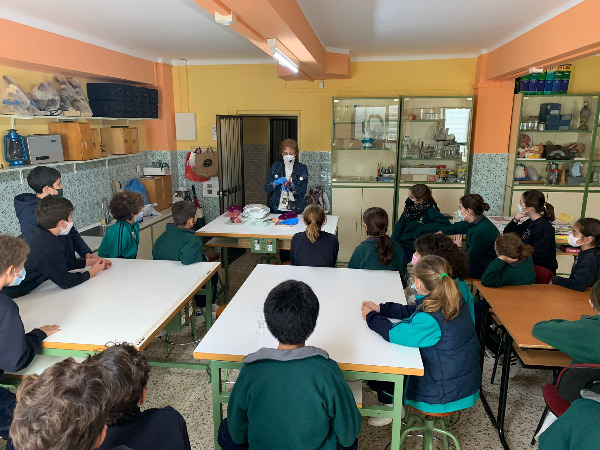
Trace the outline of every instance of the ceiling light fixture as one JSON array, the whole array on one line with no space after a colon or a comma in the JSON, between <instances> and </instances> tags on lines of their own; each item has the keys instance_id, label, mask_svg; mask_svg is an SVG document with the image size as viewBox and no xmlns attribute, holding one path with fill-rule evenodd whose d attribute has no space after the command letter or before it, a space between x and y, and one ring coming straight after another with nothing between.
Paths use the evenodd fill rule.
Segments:
<instances>
[{"instance_id":1,"label":"ceiling light fixture","mask_svg":"<svg viewBox=\"0 0 600 450\"><path fill-rule=\"evenodd\" d=\"M274 38L268 38L267 42L273 58L277 60L279 64L287 68L293 72L298 74L299 69L297 64L278 48L276 44L277 40Z\"/></svg>"},{"instance_id":2,"label":"ceiling light fixture","mask_svg":"<svg viewBox=\"0 0 600 450\"><path fill-rule=\"evenodd\" d=\"M215 20L218 24L227 26L232 25L236 23L236 17L235 13L232 12L228 15L222 15L217 12L215 12Z\"/></svg>"}]
</instances>

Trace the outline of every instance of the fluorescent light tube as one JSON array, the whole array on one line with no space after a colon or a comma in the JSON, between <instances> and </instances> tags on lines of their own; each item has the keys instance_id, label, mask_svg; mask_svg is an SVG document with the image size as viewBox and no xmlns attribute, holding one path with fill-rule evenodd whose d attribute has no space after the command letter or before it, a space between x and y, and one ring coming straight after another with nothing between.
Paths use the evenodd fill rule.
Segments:
<instances>
[{"instance_id":1,"label":"fluorescent light tube","mask_svg":"<svg viewBox=\"0 0 600 450\"><path fill-rule=\"evenodd\" d=\"M277 48L276 43L277 42L275 38L266 39L271 51L273 58L277 60L279 64L287 68L293 72L298 74L298 65L296 64L286 55L279 49Z\"/></svg>"}]
</instances>

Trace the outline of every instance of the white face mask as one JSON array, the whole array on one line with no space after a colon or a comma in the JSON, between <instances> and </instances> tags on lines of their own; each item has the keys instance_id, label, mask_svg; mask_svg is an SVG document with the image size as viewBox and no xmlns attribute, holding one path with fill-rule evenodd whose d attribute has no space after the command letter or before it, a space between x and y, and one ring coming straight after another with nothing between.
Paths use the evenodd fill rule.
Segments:
<instances>
[{"instance_id":1,"label":"white face mask","mask_svg":"<svg viewBox=\"0 0 600 450\"><path fill-rule=\"evenodd\" d=\"M295 160L295 156L293 155L284 155L283 158L284 163L287 164L293 164Z\"/></svg>"},{"instance_id":2,"label":"white face mask","mask_svg":"<svg viewBox=\"0 0 600 450\"><path fill-rule=\"evenodd\" d=\"M571 233L568 237L568 242L569 246L574 247L579 247L582 245L578 243L577 242L578 239Z\"/></svg>"},{"instance_id":3,"label":"white face mask","mask_svg":"<svg viewBox=\"0 0 600 450\"><path fill-rule=\"evenodd\" d=\"M73 222L67 222L67 227L59 232L59 235L68 235L71 230L73 226Z\"/></svg>"}]
</instances>

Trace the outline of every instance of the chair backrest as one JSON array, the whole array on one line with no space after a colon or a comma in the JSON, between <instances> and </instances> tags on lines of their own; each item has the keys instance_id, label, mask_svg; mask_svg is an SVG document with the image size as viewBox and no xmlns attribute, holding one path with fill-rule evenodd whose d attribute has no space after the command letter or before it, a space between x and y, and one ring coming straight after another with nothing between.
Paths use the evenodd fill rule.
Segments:
<instances>
[{"instance_id":1,"label":"chair backrest","mask_svg":"<svg viewBox=\"0 0 600 450\"><path fill-rule=\"evenodd\" d=\"M541 266L534 265L534 270L536 275L535 284L548 284L551 280L554 275L553 272L546 268Z\"/></svg>"},{"instance_id":2,"label":"chair backrest","mask_svg":"<svg viewBox=\"0 0 600 450\"><path fill-rule=\"evenodd\" d=\"M581 398L580 391L583 389L589 388L596 383L600 382L600 364L574 364L562 370L557 381L557 392L560 397L571 403L575 400ZM596 385L594 390L598 390Z\"/></svg>"}]
</instances>

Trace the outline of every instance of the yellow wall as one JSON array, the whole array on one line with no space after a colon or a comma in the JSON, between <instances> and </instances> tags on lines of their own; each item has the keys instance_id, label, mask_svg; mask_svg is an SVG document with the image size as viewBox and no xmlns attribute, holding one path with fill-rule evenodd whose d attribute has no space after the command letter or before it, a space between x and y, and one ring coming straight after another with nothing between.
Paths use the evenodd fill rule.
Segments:
<instances>
[{"instance_id":1,"label":"yellow wall","mask_svg":"<svg viewBox=\"0 0 600 450\"><path fill-rule=\"evenodd\" d=\"M568 94L580 94L600 92L600 56L594 56L575 61L572 64L572 71L569 83Z\"/></svg>"},{"instance_id":2,"label":"yellow wall","mask_svg":"<svg viewBox=\"0 0 600 450\"><path fill-rule=\"evenodd\" d=\"M323 89L318 89L318 82L286 81L277 78L275 64L248 65L187 66L189 112L196 112L198 131L198 141L178 141L178 149L184 150L194 146L214 145L211 136L211 125L215 124L215 116L219 114L299 114L300 149L327 151L331 150L331 97L422 95L439 96L472 95L475 77L476 58L463 59L352 63L352 78L348 80L327 80ZM180 70L186 70L184 67L174 67L174 96L176 105L184 103L181 98L180 80L187 77L180 77Z\"/></svg>"}]
</instances>

